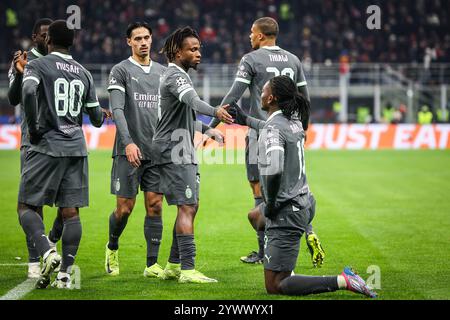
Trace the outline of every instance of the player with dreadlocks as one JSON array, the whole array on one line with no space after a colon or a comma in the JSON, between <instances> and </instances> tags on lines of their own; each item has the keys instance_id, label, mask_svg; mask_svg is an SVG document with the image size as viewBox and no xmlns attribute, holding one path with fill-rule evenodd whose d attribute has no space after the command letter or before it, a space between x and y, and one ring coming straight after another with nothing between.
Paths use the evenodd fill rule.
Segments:
<instances>
[{"instance_id":1,"label":"player with dreadlocks","mask_svg":"<svg viewBox=\"0 0 450 320\"><path fill-rule=\"evenodd\" d=\"M159 89L160 93L159 118L153 138L152 149L155 163L159 171L159 183L169 205L177 205L178 211L173 233L173 241L168 262L163 272L158 276L162 279L177 279L181 283L204 283L217 282L217 280L207 277L195 269L196 247L194 241L194 231L193 227L194 219L198 209L199 185L200 179L194 145L194 135L196 123L196 112L215 117L226 123L231 124L233 120L226 110L227 106L213 107L201 100L195 90L191 79L187 72L191 68L196 69L201 59L199 36L196 31L189 27L184 27L177 30L168 37L161 52L166 55L168 62L168 68L162 76Z\"/></svg>"},{"instance_id":2,"label":"player with dreadlocks","mask_svg":"<svg viewBox=\"0 0 450 320\"><path fill-rule=\"evenodd\" d=\"M304 151L305 131L307 129L310 115L310 105L307 99L298 91L294 82L287 76L277 76L268 81L263 88L261 97L262 109L268 113L268 118L265 122L248 116L236 105L232 106L231 114L236 113L236 123L251 126L260 132L258 143L258 167L260 174L261 186L264 202L258 207L266 219L264 243L264 269L266 290L270 294L304 295L335 291L340 289L344 289L363 294L370 297L376 297L375 293L368 288L363 279L356 274L350 267L346 267L339 276L316 276L290 275L295 267L299 251L300 239L315 215L315 199L309 188L306 176Z\"/></svg>"}]
</instances>

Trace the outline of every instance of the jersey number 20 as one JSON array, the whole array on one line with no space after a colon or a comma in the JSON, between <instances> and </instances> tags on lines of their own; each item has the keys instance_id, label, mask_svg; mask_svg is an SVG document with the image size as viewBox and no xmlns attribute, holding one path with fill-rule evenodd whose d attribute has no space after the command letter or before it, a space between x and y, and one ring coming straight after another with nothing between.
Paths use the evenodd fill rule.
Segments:
<instances>
[{"instance_id":1,"label":"jersey number 20","mask_svg":"<svg viewBox=\"0 0 450 320\"><path fill-rule=\"evenodd\" d=\"M266 70L269 73L273 73L275 74L274 77L281 76L279 75L284 75L289 76L293 81L294 79L294 71L293 69L288 67L283 69L280 71L278 68L274 67L267 67Z\"/></svg>"},{"instance_id":2,"label":"jersey number 20","mask_svg":"<svg viewBox=\"0 0 450 320\"><path fill-rule=\"evenodd\" d=\"M58 78L54 83L54 90L55 104L56 112L58 116L62 117L66 116L68 112L73 117L78 116L81 110L82 98L84 91L84 85L82 81L77 79L73 80L69 82L64 78Z\"/></svg>"}]
</instances>

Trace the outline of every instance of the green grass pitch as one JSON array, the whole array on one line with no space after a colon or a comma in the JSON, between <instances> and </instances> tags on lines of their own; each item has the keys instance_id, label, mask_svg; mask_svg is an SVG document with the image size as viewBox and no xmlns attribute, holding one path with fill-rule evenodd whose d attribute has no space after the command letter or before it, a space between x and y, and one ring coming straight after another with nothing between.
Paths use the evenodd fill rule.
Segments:
<instances>
[{"instance_id":1,"label":"green grass pitch","mask_svg":"<svg viewBox=\"0 0 450 320\"><path fill-rule=\"evenodd\" d=\"M450 151L307 151L306 160L308 179L317 201L317 210L313 225L326 251L325 265L320 269L313 269L303 238L295 272L310 275L334 275L340 273L345 265L353 265L366 280L370 275L366 273L369 266L379 266L381 289L377 290L381 299L450 299L450 275ZM111 161L110 152L99 151L90 153L90 207L81 210L83 235L76 262L81 271L81 290L64 291L51 288L31 291L24 299L273 299L365 299L358 295L344 291L305 297L268 296L265 292L262 266L243 265L238 258L256 248L256 237L247 220L247 212L253 202L243 165L200 165L201 185L200 207L195 224L197 250L196 267L207 275L218 279L220 283L203 285L182 285L177 282L143 278L142 273L144 268L146 251L143 230L144 213L142 193L138 197L137 205L120 240L121 276L109 277L104 274L104 250L108 233L108 217L115 206L115 198L109 194ZM0 151L0 197L2 216L0 231L0 297L26 279L26 267L14 264L27 262L27 254L23 232L18 222L16 206L19 177L19 151ZM159 260L163 266L168 256L176 208L165 205L163 211L164 231ZM47 230L51 225L56 212L55 208L44 207Z\"/></svg>"}]
</instances>

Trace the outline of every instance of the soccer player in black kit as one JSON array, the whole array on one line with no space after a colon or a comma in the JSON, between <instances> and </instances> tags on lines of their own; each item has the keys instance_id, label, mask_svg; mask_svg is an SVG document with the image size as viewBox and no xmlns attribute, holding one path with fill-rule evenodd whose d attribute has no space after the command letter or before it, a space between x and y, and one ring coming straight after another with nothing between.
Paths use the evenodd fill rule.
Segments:
<instances>
[{"instance_id":1,"label":"soccer player in black kit","mask_svg":"<svg viewBox=\"0 0 450 320\"><path fill-rule=\"evenodd\" d=\"M168 205L177 205L177 216L173 233L173 241L167 265L158 277L165 280L176 279L181 283L206 283L217 282L217 280L206 276L202 273L195 269L196 245L194 239L194 221L199 205L199 197L200 177L194 144L194 135L198 122L196 112L215 117L228 124L234 122L226 110L227 106L213 107L201 100L194 88L193 83L188 73L189 68L196 69L201 60L200 45L200 40L197 32L188 26L176 30L167 38L162 51L166 55L168 62L168 67L162 76L160 82L160 94L159 119L155 129L152 145L152 153L159 175L160 189L166 198Z\"/></svg>"},{"instance_id":2,"label":"soccer player in black kit","mask_svg":"<svg viewBox=\"0 0 450 320\"><path fill-rule=\"evenodd\" d=\"M254 21L250 31L250 41L253 51L243 56L239 65L234 83L223 100L222 104L236 103L248 88L250 92L250 102L249 115L260 120L267 120L267 114L261 108L261 94L264 84L274 76L287 75L295 82L298 89L309 100L307 84L300 59L292 53L277 46L276 42L279 31L278 23L272 17L263 17ZM258 245L260 249L240 258L243 263L257 264L263 262L263 251L265 218L259 212L257 208L262 201L260 186L260 176L257 161L257 147L258 131L250 128L246 137L246 164L247 178L252 189L255 202L254 208L248 214L249 221L257 233ZM313 265L320 267L324 261L325 253L318 237L313 231L312 225L308 225L306 232L306 242L311 255ZM212 128L216 126L219 122L215 118L211 123Z\"/></svg>"},{"instance_id":3,"label":"soccer player in black kit","mask_svg":"<svg viewBox=\"0 0 450 320\"><path fill-rule=\"evenodd\" d=\"M25 233L35 244L36 249L43 260L43 266L36 288L46 288L49 284L51 275L61 262L61 268L53 285L58 288L71 288L70 274L78 249L81 238L82 230L78 209L89 205L87 148L82 128L83 112L88 114L93 126L100 127L105 119L104 112L100 107L96 94L92 75L81 65L73 59L68 51L74 40L74 30L68 28L65 20L57 20L49 26L46 40L49 52L47 56L31 61L26 65L23 76L22 94L25 116L27 122L30 147L27 152L22 172L19 193L19 221ZM62 257L52 248L46 235L42 218L38 213L44 205L60 207L63 220L62 243Z\"/></svg>"},{"instance_id":4,"label":"soccer player in black kit","mask_svg":"<svg viewBox=\"0 0 450 320\"><path fill-rule=\"evenodd\" d=\"M337 276L318 276L290 275L295 267L299 251L300 239L315 215L315 199L311 192L306 178L304 148L305 132L308 127L310 112L310 106L308 100L298 91L295 83L287 76L277 76L268 81L263 88L261 97L262 109L268 113L267 122L247 116L237 105L233 104L229 114L234 115L236 124L248 125L260 131L258 142L258 166L260 173L262 195L264 201L259 207L259 211L264 214L266 220L264 242L264 269L266 290L270 294L303 295L331 292L341 289L349 290L373 298L377 296L350 267L345 267L343 272Z\"/></svg>"},{"instance_id":5,"label":"soccer player in black kit","mask_svg":"<svg viewBox=\"0 0 450 320\"><path fill-rule=\"evenodd\" d=\"M9 82L8 97L10 104L20 108L21 128L20 163L21 172L24 166L26 154L30 147L27 125L25 120L23 104L21 104L22 98L22 88L23 72L26 65L29 62L47 55L47 50L46 37L49 25L54 21L47 18L43 18L36 21L33 28L32 35L33 48L28 51L23 52L19 50L14 53L14 58L8 73ZM29 237L26 237L27 246L29 255L28 272L28 278L39 278L40 274L40 256L36 249L34 244ZM61 238L63 226L63 222L60 209L58 207L58 212L48 237L51 247L56 250L56 242ZM37 213L42 217L42 210Z\"/></svg>"}]
</instances>

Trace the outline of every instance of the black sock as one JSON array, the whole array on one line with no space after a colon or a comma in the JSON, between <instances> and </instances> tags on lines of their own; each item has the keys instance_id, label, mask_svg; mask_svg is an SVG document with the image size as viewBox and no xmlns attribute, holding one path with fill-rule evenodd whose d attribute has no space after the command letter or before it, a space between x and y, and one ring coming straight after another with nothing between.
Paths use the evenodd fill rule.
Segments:
<instances>
[{"instance_id":1,"label":"black sock","mask_svg":"<svg viewBox=\"0 0 450 320\"><path fill-rule=\"evenodd\" d=\"M264 255L264 231L257 231L258 249L258 256L263 257ZM255 208L259 206L260 204L264 202L262 197L256 197L254 198ZM263 217L264 219L264 216Z\"/></svg>"},{"instance_id":2,"label":"black sock","mask_svg":"<svg viewBox=\"0 0 450 320\"><path fill-rule=\"evenodd\" d=\"M68 268L72 266L74 262L78 249L82 234L82 228L79 216L75 216L64 221L62 236L62 255L61 272L67 272Z\"/></svg>"},{"instance_id":3,"label":"black sock","mask_svg":"<svg viewBox=\"0 0 450 320\"><path fill-rule=\"evenodd\" d=\"M110 215L109 222L109 237L108 248L111 250L117 250L119 247L119 238L121 235L123 231L126 226L129 215L124 215L121 220L116 219L115 212L115 211Z\"/></svg>"},{"instance_id":4,"label":"black sock","mask_svg":"<svg viewBox=\"0 0 450 320\"><path fill-rule=\"evenodd\" d=\"M31 263L40 262L40 257L39 253L36 248L33 241L32 240L29 236L26 236L26 240L29 257L29 262Z\"/></svg>"},{"instance_id":5,"label":"black sock","mask_svg":"<svg viewBox=\"0 0 450 320\"><path fill-rule=\"evenodd\" d=\"M176 234L180 255L181 266L181 270L190 270L195 269L195 263L196 249L194 239L194 234Z\"/></svg>"},{"instance_id":6,"label":"black sock","mask_svg":"<svg viewBox=\"0 0 450 320\"><path fill-rule=\"evenodd\" d=\"M176 220L173 228L172 241L170 252L170 253L168 261L171 263L179 264L180 262L180 256L179 252L177 236L176 231Z\"/></svg>"},{"instance_id":7,"label":"black sock","mask_svg":"<svg viewBox=\"0 0 450 320\"><path fill-rule=\"evenodd\" d=\"M54 221L52 228L49 233L49 240L53 242L54 243L58 242L61 238L63 230L64 224L62 217L60 213L60 209L58 207L58 213Z\"/></svg>"},{"instance_id":8,"label":"black sock","mask_svg":"<svg viewBox=\"0 0 450 320\"><path fill-rule=\"evenodd\" d=\"M297 295L299 296L311 294L316 294L326 292L331 292L335 291L339 289L337 282L337 276L310 276L297 275L288 277L281 281L280 287L282 294L289 295Z\"/></svg>"},{"instance_id":9,"label":"black sock","mask_svg":"<svg viewBox=\"0 0 450 320\"><path fill-rule=\"evenodd\" d=\"M26 209L19 213L19 220L24 231L26 235L34 244L36 250L39 256L43 256L50 248L47 238L45 234L45 227L41 218L38 213L30 209Z\"/></svg>"},{"instance_id":10,"label":"black sock","mask_svg":"<svg viewBox=\"0 0 450 320\"><path fill-rule=\"evenodd\" d=\"M147 267L148 267L156 263L157 261L161 240L162 239L163 225L161 216L146 216L144 224L144 234L146 239L147 245Z\"/></svg>"},{"instance_id":11,"label":"black sock","mask_svg":"<svg viewBox=\"0 0 450 320\"><path fill-rule=\"evenodd\" d=\"M265 232L263 231L257 231L258 247L259 248L258 255L260 257L264 257L264 240Z\"/></svg>"}]
</instances>

